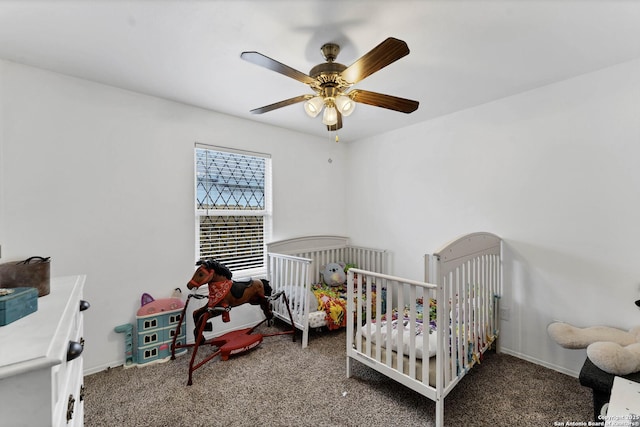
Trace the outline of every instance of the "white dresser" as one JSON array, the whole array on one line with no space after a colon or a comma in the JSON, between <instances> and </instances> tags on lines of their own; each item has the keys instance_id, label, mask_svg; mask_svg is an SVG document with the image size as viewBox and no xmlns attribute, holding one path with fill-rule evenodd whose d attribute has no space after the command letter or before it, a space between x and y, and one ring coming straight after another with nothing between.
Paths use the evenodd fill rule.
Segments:
<instances>
[{"instance_id":1,"label":"white dresser","mask_svg":"<svg viewBox=\"0 0 640 427\"><path fill-rule=\"evenodd\" d=\"M85 275L51 278L51 294L38 298L38 311L0 328L0 427L32 427L50 426L59 427L83 425L83 370L82 352L84 341L83 336L83 311L89 306L82 298Z\"/></svg>"}]
</instances>

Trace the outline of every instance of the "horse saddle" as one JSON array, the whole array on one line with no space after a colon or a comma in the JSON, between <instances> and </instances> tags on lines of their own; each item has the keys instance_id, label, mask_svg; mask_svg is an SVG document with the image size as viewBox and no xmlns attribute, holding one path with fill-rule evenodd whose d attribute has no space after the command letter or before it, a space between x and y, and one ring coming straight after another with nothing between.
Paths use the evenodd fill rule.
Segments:
<instances>
[{"instance_id":1,"label":"horse saddle","mask_svg":"<svg viewBox=\"0 0 640 427\"><path fill-rule=\"evenodd\" d=\"M244 293L245 289L251 286L253 282L253 278L249 277L250 278L244 278L232 281L232 286L230 290L231 294L237 299L241 298Z\"/></svg>"}]
</instances>

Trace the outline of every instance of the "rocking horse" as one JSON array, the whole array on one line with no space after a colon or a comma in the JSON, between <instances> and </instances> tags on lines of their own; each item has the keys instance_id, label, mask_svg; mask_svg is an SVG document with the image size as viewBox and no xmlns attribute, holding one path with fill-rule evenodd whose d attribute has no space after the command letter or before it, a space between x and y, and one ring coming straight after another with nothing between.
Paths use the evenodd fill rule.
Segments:
<instances>
[{"instance_id":1,"label":"rocking horse","mask_svg":"<svg viewBox=\"0 0 640 427\"><path fill-rule=\"evenodd\" d=\"M192 375L194 371L216 356L221 355L221 360L227 360L231 355L243 353L259 345L265 337L288 334L292 334L295 342L295 329L287 298L283 291L271 296L272 290L267 280L250 278L236 281L232 281L232 273L225 265L214 260L201 260L196 263L198 268L186 287L191 290L196 289L203 285L207 284L209 289L207 304L193 312L194 327L194 344L176 344L176 340L185 317L187 307L191 298L202 299L207 297L199 294L193 293L189 295L185 304L173 337L171 359L175 360L175 349L187 347L194 347L189 367L189 376L187 385L192 385ZM245 304L259 305L266 317L254 327L229 332L216 338L205 339L203 333L212 330L212 324L208 321L213 317L222 315L223 322L230 322L230 308ZM282 297L288 310L292 326L290 331L267 334L253 334L254 330L263 323L267 321L271 323L273 316L271 309L271 301ZM194 365L198 348L203 345L217 346L217 350Z\"/></svg>"}]
</instances>

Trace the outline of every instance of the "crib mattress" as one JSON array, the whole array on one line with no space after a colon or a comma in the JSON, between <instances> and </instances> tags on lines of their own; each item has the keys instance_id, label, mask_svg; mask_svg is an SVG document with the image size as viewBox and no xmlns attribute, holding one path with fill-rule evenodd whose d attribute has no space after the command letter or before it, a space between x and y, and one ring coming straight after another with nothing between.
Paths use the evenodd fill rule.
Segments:
<instances>
[{"instance_id":1,"label":"crib mattress","mask_svg":"<svg viewBox=\"0 0 640 427\"><path fill-rule=\"evenodd\" d=\"M319 328L325 326L326 326L327 322L326 321L326 312L322 311L316 311L314 312L310 312L308 317L309 321L309 327L312 328Z\"/></svg>"},{"instance_id":2,"label":"crib mattress","mask_svg":"<svg viewBox=\"0 0 640 427\"><path fill-rule=\"evenodd\" d=\"M436 357L429 357L429 385L435 388L436 382ZM415 379L422 382L422 368L423 360L416 358ZM402 370L405 375L409 375L409 357L403 354L403 363ZM397 352L393 351L391 353L391 367L396 370L398 366L398 356ZM387 364L387 353L385 348L382 347L380 363ZM366 345L366 338L362 337L362 353L367 354L365 353ZM375 357L375 344L372 343L371 351Z\"/></svg>"}]
</instances>

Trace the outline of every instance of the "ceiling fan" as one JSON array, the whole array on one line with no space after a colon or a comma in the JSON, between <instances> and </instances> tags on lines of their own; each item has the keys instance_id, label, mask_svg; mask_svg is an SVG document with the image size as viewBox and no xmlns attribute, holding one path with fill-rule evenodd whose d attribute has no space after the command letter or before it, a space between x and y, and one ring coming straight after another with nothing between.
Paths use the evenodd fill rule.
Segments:
<instances>
[{"instance_id":1,"label":"ceiling fan","mask_svg":"<svg viewBox=\"0 0 640 427\"><path fill-rule=\"evenodd\" d=\"M414 112L420 104L416 101L359 89L349 90L352 86L374 73L409 54L409 48L404 41L389 37L349 66L335 62L341 47L334 43L326 43L320 49L326 61L313 67L308 75L303 73L255 51L242 52L241 58L247 61L285 75L308 85L316 93L302 95L251 110L252 114L260 114L293 104L303 102L305 111L310 117L317 117L324 108L323 121L329 131L335 131L342 128L342 116L348 116L353 112L356 102L406 113Z\"/></svg>"}]
</instances>

